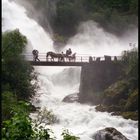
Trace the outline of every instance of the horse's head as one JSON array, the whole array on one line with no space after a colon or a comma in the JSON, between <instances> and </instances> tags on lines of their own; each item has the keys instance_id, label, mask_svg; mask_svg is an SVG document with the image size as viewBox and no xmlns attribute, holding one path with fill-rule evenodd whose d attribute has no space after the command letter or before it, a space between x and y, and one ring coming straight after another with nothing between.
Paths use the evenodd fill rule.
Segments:
<instances>
[{"instance_id":1,"label":"horse's head","mask_svg":"<svg viewBox=\"0 0 140 140\"><path fill-rule=\"evenodd\" d=\"M47 52L46 55L47 58L50 54L51 57L52 53L53 52Z\"/></svg>"},{"instance_id":2,"label":"horse's head","mask_svg":"<svg viewBox=\"0 0 140 140\"><path fill-rule=\"evenodd\" d=\"M49 52L47 52L46 55L47 58L49 56Z\"/></svg>"}]
</instances>

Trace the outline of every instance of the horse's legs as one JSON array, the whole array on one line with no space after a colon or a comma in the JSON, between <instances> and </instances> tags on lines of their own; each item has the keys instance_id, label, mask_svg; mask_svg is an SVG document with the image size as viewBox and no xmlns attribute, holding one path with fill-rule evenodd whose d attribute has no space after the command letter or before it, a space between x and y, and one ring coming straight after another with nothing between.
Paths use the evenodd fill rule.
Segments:
<instances>
[{"instance_id":1,"label":"horse's legs","mask_svg":"<svg viewBox=\"0 0 140 140\"><path fill-rule=\"evenodd\" d=\"M54 61L54 57L52 57L52 61Z\"/></svg>"},{"instance_id":2,"label":"horse's legs","mask_svg":"<svg viewBox=\"0 0 140 140\"><path fill-rule=\"evenodd\" d=\"M65 62L65 58L63 56L63 62Z\"/></svg>"},{"instance_id":3,"label":"horse's legs","mask_svg":"<svg viewBox=\"0 0 140 140\"><path fill-rule=\"evenodd\" d=\"M62 61L64 62L64 57L62 57L61 60Z\"/></svg>"},{"instance_id":4,"label":"horse's legs","mask_svg":"<svg viewBox=\"0 0 140 140\"><path fill-rule=\"evenodd\" d=\"M48 61L48 57L46 55L46 61Z\"/></svg>"},{"instance_id":5,"label":"horse's legs","mask_svg":"<svg viewBox=\"0 0 140 140\"><path fill-rule=\"evenodd\" d=\"M53 59L51 56L51 63Z\"/></svg>"},{"instance_id":6,"label":"horse's legs","mask_svg":"<svg viewBox=\"0 0 140 140\"><path fill-rule=\"evenodd\" d=\"M60 56L59 58L58 56L58 62L62 61L61 60Z\"/></svg>"}]
</instances>

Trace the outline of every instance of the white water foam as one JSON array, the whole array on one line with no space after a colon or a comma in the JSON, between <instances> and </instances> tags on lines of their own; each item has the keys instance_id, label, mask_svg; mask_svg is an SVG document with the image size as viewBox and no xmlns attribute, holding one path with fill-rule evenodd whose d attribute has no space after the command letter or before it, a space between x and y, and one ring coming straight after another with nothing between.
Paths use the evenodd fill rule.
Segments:
<instances>
[{"instance_id":1,"label":"white water foam","mask_svg":"<svg viewBox=\"0 0 140 140\"><path fill-rule=\"evenodd\" d=\"M53 130L57 140L62 140L61 134L63 129L66 128L75 135L80 137L81 140L92 140L92 135L98 130L107 127L114 127L122 133L131 140L138 140L138 121L126 120L119 116L112 116L108 113L96 112L95 110L95 106L85 105L78 103L65 103L61 101L65 96L73 93L77 93L79 89L80 76L80 67L77 71L79 71L79 74L73 74L76 72L75 68L71 71L72 75L69 72L69 67L52 67L36 67L35 70L39 73L38 76L39 81L38 81L40 88L38 92L33 101L36 106L45 107L52 110L59 120L59 123L46 126ZM15 3L14 1L10 2L7 0L2 0L2 5L3 31L19 28L20 32L24 34L28 39L31 43L33 48L37 49L43 53L50 50L54 50L52 46L53 42L49 36L37 22L27 17L25 8ZM84 27L80 27L83 31L79 33L71 39L65 49L71 47L73 51L75 51L78 53L99 54L97 55L110 54L117 55L125 48L120 44L127 44L122 42L115 36L105 32L100 28L93 22L83 23L89 26ZM134 41L129 39L125 38L125 42ZM32 48L28 48L26 52L31 52ZM61 76L67 77L62 79ZM73 79L70 82L69 79Z\"/></svg>"}]
</instances>

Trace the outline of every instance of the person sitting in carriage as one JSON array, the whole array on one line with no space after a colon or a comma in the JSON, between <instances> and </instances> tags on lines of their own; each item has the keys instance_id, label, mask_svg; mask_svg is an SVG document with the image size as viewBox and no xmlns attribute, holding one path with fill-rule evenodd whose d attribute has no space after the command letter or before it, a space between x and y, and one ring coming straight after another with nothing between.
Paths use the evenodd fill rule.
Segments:
<instances>
[{"instance_id":1,"label":"person sitting in carriage","mask_svg":"<svg viewBox=\"0 0 140 140\"><path fill-rule=\"evenodd\" d=\"M66 51L66 56L68 56L72 54L72 52L70 48L67 50Z\"/></svg>"}]
</instances>

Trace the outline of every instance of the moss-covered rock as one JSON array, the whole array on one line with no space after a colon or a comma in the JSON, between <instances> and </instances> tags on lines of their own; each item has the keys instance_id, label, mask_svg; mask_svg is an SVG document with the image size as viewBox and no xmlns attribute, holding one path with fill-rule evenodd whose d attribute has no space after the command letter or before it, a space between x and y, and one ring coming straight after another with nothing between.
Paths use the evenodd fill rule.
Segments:
<instances>
[{"instance_id":1,"label":"moss-covered rock","mask_svg":"<svg viewBox=\"0 0 140 140\"><path fill-rule=\"evenodd\" d=\"M103 112L107 111L107 106L106 106L99 104L101 105L98 105L95 107L96 111L100 111Z\"/></svg>"},{"instance_id":2,"label":"moss-covered rock","mask_svg":"<svg viewBox=\"0 0 140 140\"><path fill-rule=\"evenodd\" d=\"M127 112L116 111L116 112L111 113L111 115L116 116L121 116L126 119L131 119L137 121L138 119L138 112L133 111L129 112L131 111Z\"/></svg>"},{"instance_id":3,"label":"moss-covered rock","mask_svg":"<svg viewBox=\"0 0 140 140\"><path fill-rule=\"evenodd\" d=\"M120 106L110 105L112 106L102 105L101 104L95 107L96 111L97 111L106 112L104 111L110 112L114 112L122 110L121 109L121 107Z\"/></svg>"},{"instance_id":4,"label":"moss-covered rock","mask_svg":"<svg viewBox=\"0 0 140 140\"><path fill-rule=\"evenodd\" d=\"M125 80L122 80L118 81L114 84L113 84L108 88L104 91L104 95L103 104L110 105L116 104L118 105L121 99L127 99L128 97L129 90L128 92L129 87L129 83Z\"/></svg>"},{"instance_id":5,"label":"moss-covered rock","mask_svg":"<svg viewBox=\"0 0 140 140\"><path fill-rule=\"evenodd\" d=\"M107 107L107 111L110 112L120 111L121 109L121 107L116 105L112 105Z\"/></svg>"},{"instance_id":6,"label":"moss-covered rock","mask_svg":"<svg viewBox=\"0 0 140 140\"><path fill-rule=\"evenodd\" d=\"M132 112L128 111L130 112L122 112L121 115L122 116L126 119L138 120L138 112L130 111Z\"/></svg>"},{"instance_id":7,"label":"moss-covered rock","mask_svg":"<svg viewBox=\"0 0 140 140\"><path fill-rule=\"evenodd\" d=\"M124 110L129 111L134 111L138 110L138 89L137 89L131 94L130 95L125 105Z\"/></svg>"}]
</instances>

